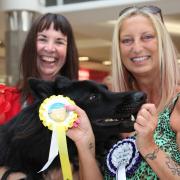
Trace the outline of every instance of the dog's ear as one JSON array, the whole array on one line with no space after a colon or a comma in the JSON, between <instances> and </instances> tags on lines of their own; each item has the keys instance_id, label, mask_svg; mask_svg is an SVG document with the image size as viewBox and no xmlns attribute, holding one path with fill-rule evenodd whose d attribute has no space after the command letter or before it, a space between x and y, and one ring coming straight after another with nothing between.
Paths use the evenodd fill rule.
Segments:
<instances>
[{"instance_id":1,"label":"dog's ear","mask_svg":"<svg viewBox=\"0 0 180 180\"><path fill-rule=\"evenodd\" d=\"M52 95L53 95L53 90L54 82L52 81L48 81L42 80L35 78L29 78L28 81L31 91L31 92L34 98L35 97L37 99L44 99Z\"/></svg>"},{"instance_id":2,"label":"dog's ear","mask_svg":"<svg viewBox=\"0 0 180 180\"><path fill-rule=\"evenodd\" d=\"M108 90L109 90L108 86L105 84L101 84L102 87Z\"/></svg>"},{"instance_id":3,"label":"dog's ear","mask_svg":"<svg viewBox=\"0 0 180 180\"><path fill-rule=\"evenodd\" d=\"M56 86L58 89L62 89L62 88L70 86L72 84L72 80L68 79L67 77L61 76L57 76L55 81L56 85Z\"/></svg>"}]
</instances>

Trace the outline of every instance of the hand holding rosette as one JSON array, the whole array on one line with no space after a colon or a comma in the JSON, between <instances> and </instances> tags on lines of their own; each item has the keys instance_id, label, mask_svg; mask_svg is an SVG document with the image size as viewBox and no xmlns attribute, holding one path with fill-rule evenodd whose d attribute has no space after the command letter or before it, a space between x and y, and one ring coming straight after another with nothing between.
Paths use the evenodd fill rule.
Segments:
<instances>
[{"instance_id":1,"label":"hand holding rosette","mask_svg":"<svg viewBox=\"0 0 180 180\"><path fill-rule=\"evenodd\" d=\"M77 115L74 111L70 111L66 110L65 105L71 105L76 104L70 98L60 95L56 96L54 95L44 100L39 109L39 115L40 119L45 127L46 127L50 130L52 130L52 135L50 148L48 161L44 166L39 172L43 171L49 167L49 166L57 155L58 155L58 151L59 151L61 166L64 179L72 180L72 174L69 159L67 147L66 136L66 131L73 126L73 125L77 119Z\"/></svg>"}]
</instances>

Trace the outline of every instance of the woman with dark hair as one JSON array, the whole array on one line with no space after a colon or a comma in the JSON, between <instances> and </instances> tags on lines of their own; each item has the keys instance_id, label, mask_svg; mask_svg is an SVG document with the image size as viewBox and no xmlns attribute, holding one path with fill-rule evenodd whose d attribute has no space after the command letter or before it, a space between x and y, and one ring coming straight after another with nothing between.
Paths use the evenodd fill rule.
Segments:
<instances>
[{"instance_id":1,"label":"woman with dark hair","mask_svg":"<svg viewBox=\"0 0 180 180\"><path fill-rule=\"evenodd\" d=\"M3 124L9 120L20 111L22 107L30 101L32 101L31 97L30 90L28 83L28 78L32 77L39 78L45 80L54 80L56 76L60 74L69 78L70 79L78 79L78 70L79 66L78 59L78 53L71 25L66 18L62 15L47 13L47 14L39 16L33 23L29 31L25 40L24 46L22 50L20 64L20 76L18 84L15 88L0 85L1 93L1 104L0 108L1 112L0 117L0 124ZM8 95L10 92L11 96Z\"/></svg>"},{"instance_id":2,"label":"woman with dark hair","mask_svg":"<svg viewBox=\"0 0 180 180\"><path fill-rule=\"evenodd\" d=\"M22 51L21 60L20 66L22 74L22 79L20 89L25 98L26 98L29 93L28 80L29 77L33 77L42 78L46 80L52 80L54 79L56 75L60 74L67 77L71 79L78 79L78 53L74 37L72 28L70 24L66 18L64 17L65 16L54 14L49 13L39 17L33 24L29 32L25 41L24 46ZM42 55L42 53L38 51L37 47L39 43L44 44L48 40L46 36L40 34L51 28L57 32L60 31L62 36L58 39L57 39L55 43L60 47L61 44L61 50L63 46L67 49L65 51L64 64L60 67L58 72L56 72L54 77L49 77L45 78L41 77L37 64L39 59L41 59ZM54 64L56 67L56 62ZM45 51L45 55L47 54Z\"/></svg>"},{"instance_id":3,"label":"woman with dark hair","mask_svg":"<svg viewBox=\"0 0 180 180\"><path fill-rule=\"evenodd\" d=\"M0 86L0 124L4 124L12 118L30 103L33 103L33 100L28 82L28 77L35 77L43 80L54 81L58 74L68 77L70 79L78 79L78 54L71 25L63 15L48 13L37 18L32 25L26 38L22 52L20 66L21 77L17 87L10 87L3 85ZM79 157L79 174L75 178L88 180L95 179L102 179L102 177L96 163L95 157L95 140L89 120L85 112L75 105L71 107L66 107L78 114L80 122L77 128L72 128L67 131L67 136L75 142ZM7 179L13 179L11 180L26 178L26 175L22 173L9 173L8 167L0 167L0 178ZM52 179L51 174L46 178ZM54 174L59 174L60 172Z\"/></svg>"}]
</instances>

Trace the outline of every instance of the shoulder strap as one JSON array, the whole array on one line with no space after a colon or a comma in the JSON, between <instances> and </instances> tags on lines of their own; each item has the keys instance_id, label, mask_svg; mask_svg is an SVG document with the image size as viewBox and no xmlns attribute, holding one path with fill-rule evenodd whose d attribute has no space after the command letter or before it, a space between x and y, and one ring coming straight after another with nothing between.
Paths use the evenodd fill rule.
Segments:
<instances>
[{"instance_id":1,"label":"shoulder strap","mask_svg":"<svg viewBox=\"0 0 180 180\"><path fill-rule=\"evenodd\" d=\"M175 96L177 97L174 97L172 101L168 107L169 107L170 113L170 115L173 111L177 101L180 96L180 92Z\"/></svg>"}]
</instances>

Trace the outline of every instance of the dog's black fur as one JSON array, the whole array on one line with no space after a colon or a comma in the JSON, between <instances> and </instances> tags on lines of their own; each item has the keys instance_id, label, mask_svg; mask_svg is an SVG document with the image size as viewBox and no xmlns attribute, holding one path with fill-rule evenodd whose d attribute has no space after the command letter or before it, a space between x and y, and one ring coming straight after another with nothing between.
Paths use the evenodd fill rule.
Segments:
<instances>
[{"instance_id":1,"label":"dog's black fur","mask_svg":"<svg viewBox=\"0 0 180 180\"><path fill-rule=\"evenodd\" d=\"M76 102L76 104L85 110L91 122L94 133L96 138L97 156L101 157L105 153L107 146L113 138L117 136L120 132L128 132L133 131L133 122L131 120L131 115L137 116L136 115L140 107L145 101L146 97L144 93L136 91L119 93L114 93L107 90L106 86L92 81L72 81L64 77L60 76L53 82L31 79L29 81L32 93L36 100L33 104L27 107L9 122L6 124L0 127L0 166L5 166L9 167L14 171L20 171L31 175L32 179L41 179L41 173L37 174L47 160L48 156L51 137L51 131L44 127L39 119L38 111L40 105L44 99L52 95L57 95L61 94L69 97ZM72 141L68 138L68 147L70 159L75 165L76 149ZM58 156L54 161L52 166L56 166L59 161Z\"/></svg>"}]
</instances>

